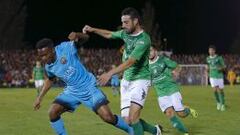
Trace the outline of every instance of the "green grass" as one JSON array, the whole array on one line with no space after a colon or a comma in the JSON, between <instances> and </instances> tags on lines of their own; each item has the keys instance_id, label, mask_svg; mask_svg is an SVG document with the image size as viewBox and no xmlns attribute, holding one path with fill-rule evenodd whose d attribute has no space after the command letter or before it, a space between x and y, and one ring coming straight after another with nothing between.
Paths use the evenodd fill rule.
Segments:
<instances>
[{"instance_id":1,"label":"green grass","mask_svg":"<svg viewBox=\"0 0 240 135\"><path fill-rule=\"evenodd\" d=\"M226 97L227 111L223 112L217 111L212 91L210 87L184 86L182 89L182 94L185 104L199 111L199 115L198 119L193 119L189 117L183 120L186 126L189 128L191 135L240 135L240 129L239 127L240 123L240 90L239 86L225 88ZM33 89L4 89L0 88L0 135L54 135L54 133L50 127L48 117L48 108L56 95L62 91L59 89L51 90L46 96L39 111L33 111L33 102L36 96L36 91ZM124 135L125 133L103 122L92 112L88 110L83 106L81 106L73 113L66 113L62 116L65 122L65 126L69 135ZM167 131L164 135L176 135L181 134L172 128L168 120L160 110L157 103L155 92L151 90L146 101L146 103L142 113L142 118L149 122L154 124L161 123ZM110 101L110 105L114 113L119 114L119 97L113 97L110 88L103 88Z\"/></svg>"}]
</instances>

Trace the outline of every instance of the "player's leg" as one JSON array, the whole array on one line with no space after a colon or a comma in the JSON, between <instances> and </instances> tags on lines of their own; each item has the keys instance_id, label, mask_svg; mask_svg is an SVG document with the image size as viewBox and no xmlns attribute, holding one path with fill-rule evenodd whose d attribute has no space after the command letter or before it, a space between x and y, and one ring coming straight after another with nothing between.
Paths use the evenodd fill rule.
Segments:
<instances>
[{"instance_id":1,"label":"player's leg","mask_svg":"<svg viewBox=\"0 0 240 135\"><path fill-rule=\"evenodd\" d=\"M179 131L183 133L188 133L188 130L182 122L175 114L174 105L172 100L170 96L164 96L162 97L158 97L158 103L160 108L165 114L169 119L173 127L177 129ZM182 110L184 109L182 105ZM178 107L179 109L181 108L179 107Z\"/></svg>"},{"instance_id":2,"label":"player's leg","mask_svg":"<svg viewBox=\"0 0 240 135\"><path fill-rule=\"evenodd\" d=\"M50 122L52 127L56 133L58 135L65 135L67 134L65 129L64 127L64 123L62 119L61 118L61 114L67 111L73 112L80 104L80 103L74 95L68 94L65 92L63 92L55 99L52 105L49 110L49 114Z\"/></svg>"},{"instance_id":3,"label":"player's leg","mask_svg":"<svg viewBox=\"0 0 240 135\"><path fill-rule=\"evenodd\" d=\"M108 123L113 125L118 128L123 130L129 134L130 135L134 135L133 133L133 129L126 123L122 117L117 115L113 115L109 107L107 106L109 105L101 105L97 110L97 114L99 115L102 120Z\"/></svg>"},{"instance_id":4,"label":"player's leg","mask_svg":"<svg viewBox=\"0 0 240 135\"><path fill-rule=\"evenodd\" d=\"M194 118L197 118L198 116L198 114L196 110L187 106L184 106L182 101L182 97L180 92L176 92L171 95L169 97L172 103L173 107L173 108L179 117L184 118L190 115Z\"/></svg>"},{"instance_id":5,"label":"player's leg","mask_svg":"<svg viewBox=\"0 0 240 135\"><path fill-rule=\"evenodd\" d=\"M129 121L134 130L135 135L143 135L145 130L147 132L148 132L154 135L160 135L161 133L161 129L159 129L159 127L154 126L141 119L140 118L141 111L144 105L145 101L147 95L150 82L151 81L145 80L139 80L131 82L131 86L129 86L129 88L131 92L131 101L129 113Z\"/></svg>"},{"instance_id":6,"label":"player's leg","mask_svg":"<svg viewBox=\"0 0 240 135\"><path fill-rule=\"evenodd\" d=\"M39 88L39 80L35 80L35 87L37 91L37 97L40 93Z\"/></svg>"},{"instance_id":7,"label":"player's leg","mask_svg":"<svg viewBox=\"0 0 240 135\"><path fill-rule=\"evenodd\" d=\"M49 111L49 117L51 125L51 126L54 130L57 135L67 135L66 131L64 127L64 123L62 119L61 118L61 114L66 111L65 110L64 106L61 105L57 103L53 103L50 108Z\"/></svg>"},{"instance_id":8,"label":"player's leg","mask_svg":"<svg viewBox=\"0 0 240 135\"><path fill-rule=\"evenodd\" d=\"M44 80L39 80L38 95L39 95L41 91L44 84Z\"/></svg>"},{"instance_id":9,"label":"player's leg","mask_svg":"<svg viewBox=\"0 0 240 135\"><path fill-rule=\"evenodd\" d=\"M88 86L90 87L86 89L88 89L91 91L92 95L91 94L91 99L83 101L81 102L85 105L92 110L97 114L98 114L101 119L105 122L111 124L120 129L123 130L131 135L133 135L133 131L131 127L126 123L122 117L115 115L114 116L107 104L109 103L109 102L103 92L95 86Z\"/></svg>"},{"instance_id":10,"label":"player's leg","mask_svg":"<svg viewBox=\"0 0 240 135\"><path fill-rule=\"evenodd\" d=\"M223 111L225 111L225 96L223 88L224 90L224 84L223 79L218 79L218 87L219 85L218 89L219 97L221 106L220 110Z\"/></svg>"},{"instance_id":11,"label":"player's leg","mask_svg":"<svg viewBox=\"0 0 240 135\"><path fill-rule=\"evenodd\" d=\"M216 79L210 78L210 82L212 89L213 87L214 96L216 100L217 104L217 110L220 110L221 106L219 92L218 91L218 87Z\"/></svg>"}]
</instances>

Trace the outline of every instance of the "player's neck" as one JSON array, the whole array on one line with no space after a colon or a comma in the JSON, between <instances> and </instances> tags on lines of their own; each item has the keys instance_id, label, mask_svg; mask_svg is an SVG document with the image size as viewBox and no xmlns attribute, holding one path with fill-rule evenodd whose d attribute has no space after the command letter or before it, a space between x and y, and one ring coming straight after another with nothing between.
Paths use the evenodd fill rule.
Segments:
<instances>
[{"instance_id":1,"label":"player's neck","mask_svg":"<svg viewBox=\"0 0 240 135\"><path fill-rule=\"evenodd\" d=\"M133 36L137 36L143 32L144 30L139 26L137 27L136 28L134 32L129 35Z\"/></svg>"}]
</instances>

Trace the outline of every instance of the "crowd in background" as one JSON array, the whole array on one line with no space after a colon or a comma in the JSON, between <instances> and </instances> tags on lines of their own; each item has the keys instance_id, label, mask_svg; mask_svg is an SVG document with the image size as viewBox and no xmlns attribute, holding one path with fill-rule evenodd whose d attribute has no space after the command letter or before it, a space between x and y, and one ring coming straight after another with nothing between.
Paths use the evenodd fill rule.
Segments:
<instances>
[{"instance_id":1,"label":"crowd in background","mask_svg":"<svg viewBox=\"0 0 240 135\"><path fill-rule=\"evenodd\" d=\"M28 86L30 80L32 75L32 70L35 65L37 58L37 52L34 50L15 50L1 51L0 49L0 86L11 87L24 87ZM121 54L119 50L115 49L89 49L79 48L79 55L82 63L86 66L88 70L96 75L98 75L110 69L113 64L118 65L121 63ZM180 54L176 55L172 54L171 58L176 61L180 64L205 64L206 60L207 54L190 55L186 55ZM233 68L236 75L240 77L240 56L231 54L225 54L221 56L223 56L227 67L227 71Z\"/></svg>"}]
</instances>

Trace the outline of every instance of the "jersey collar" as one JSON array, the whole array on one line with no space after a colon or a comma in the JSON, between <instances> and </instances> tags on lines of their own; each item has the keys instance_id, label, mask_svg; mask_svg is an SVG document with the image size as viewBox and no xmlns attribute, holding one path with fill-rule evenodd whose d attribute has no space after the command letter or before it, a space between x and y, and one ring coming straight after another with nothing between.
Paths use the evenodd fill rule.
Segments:
<instances>
[{"instance_id":1,"label":"jersey collar","mask_svg":"<svg viewBox=\"0 0 240 135\"><path fill-rule=\"evenodd\" d=\"M149 64L152 64L156 62L159 58L159 56L156 56L158 57L154 60L153 61L149 60Z\"/></svg>"},{"instance_id":2,"label":"jersey collar","mask_svg":"<svg viewBox=\"0 0 240 135\"><path fill-rule=\"evenodd\" d=\"M214 58L218 55L216 53L214 56L210 56L210 58Z\"/></svg>"},{"instance_id":3,"label":"jersey collar","mask_svg":"<svg viewBox=\"0 0 240 135\"><path fill-rule=\"evenodd\" d=\"M137 36L141 34L142 32L143 34L143 30L139 31L138 33L134 34L130 34L130 36Z\"/></svg>"}]
</instances>

